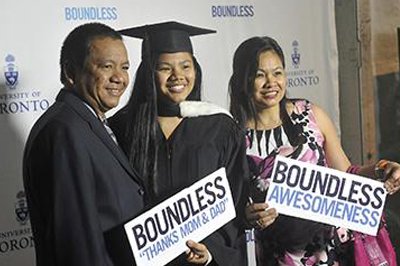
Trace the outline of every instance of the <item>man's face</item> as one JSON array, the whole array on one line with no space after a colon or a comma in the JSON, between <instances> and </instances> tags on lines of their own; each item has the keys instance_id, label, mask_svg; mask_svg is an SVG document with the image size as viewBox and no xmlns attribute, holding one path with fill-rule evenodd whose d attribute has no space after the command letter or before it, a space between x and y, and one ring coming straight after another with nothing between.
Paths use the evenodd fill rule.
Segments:
<instances>
[{"instance_id":1,"label":"man's face","mask_svg":"<svg viewBox=\"0 0 400 266\"><path fill-rule=\"evenodd\" d=\"M91 43L89 52L84 67L81 72L77 73L76 88L79 94L84 97L87 102L93 107L98 115L103 116L105 112L117 106L120 98L125 90L129 82L129 73L128 75L129 63L126 48L122 40L106 37L94 39Z\"/></svg>"}]
</instances>

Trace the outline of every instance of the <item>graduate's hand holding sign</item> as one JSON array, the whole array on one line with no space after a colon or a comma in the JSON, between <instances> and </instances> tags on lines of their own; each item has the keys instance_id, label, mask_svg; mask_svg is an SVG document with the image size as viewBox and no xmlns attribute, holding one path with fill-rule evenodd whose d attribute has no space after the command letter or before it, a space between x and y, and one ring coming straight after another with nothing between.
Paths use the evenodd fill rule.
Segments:
<instances>
[{"instance_id":1,"label":"graduate's hand holding sign","mask_svg":"<svg viewBox=\"0 0 400 266\"><path fill-rule=\"evenodd\" d=\"M271 206L277 209L278 213L347 228L356 231L371 235L376 235L386 198L387 192L382 182L366 178L332 169L278 156L275 162L271 178L271 183L266 197L266 201Z\"/></svg>"},{"instance_id":2,"label":"graduate's hand holding sign","mask_svg":"<svg viewBox=\"0 0 400 266\"><path fill-rule=\"evenodd\" d=\"M187 250L188 246L192 248L188 258L193 262L197 262L205 260L204 253L208 249L202 249L202 244L193 243L193 241L200 241L234 218L236 214L232 196L224 168L222 168L197 182L154 207L150 210L130 221L124 225L125 229L137 266L162 265L166 264Z\"/></svg>"},{"instance_id":3,"label":"graduate's hand holding sign","mask_svg":"<svg viewBox=\"0 0 400 266\"><path fill-rule=\"evenodd\" d=\"M209 252L205 244L195 242L189 239L186 243L189 249L186 252L187 258L187 262L195 264L205 265L208 262L209 258Z\"/></svg>"}]
</instances>

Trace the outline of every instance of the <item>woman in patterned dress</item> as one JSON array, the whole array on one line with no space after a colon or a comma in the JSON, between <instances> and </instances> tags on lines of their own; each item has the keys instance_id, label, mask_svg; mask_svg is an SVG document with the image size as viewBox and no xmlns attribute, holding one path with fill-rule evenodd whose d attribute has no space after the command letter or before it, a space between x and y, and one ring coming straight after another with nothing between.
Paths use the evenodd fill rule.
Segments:
<instances>
[{"instance_id":1,"label":"woman in patterned dress","mask_svg":"<svg viewBox=\"0 0 400 266\"><path fill-rule=\"evenodd\" d=\"M350 162L343 150L335 128L331 120L321 108L304 99L290 99L286 97L286 87L287 83L284 56L281 48L275 40L269 37L253 37L240 44L235 53L233 61L233 73L230 80L230 89L231 105L230 110L241 126L246 129L248 159L252 173L250 201L246 211L248 221L255 229L257 260L257 265L351 265L352 256L347 257L346 248L352 235L347 230L320 223L283 215L277 216L276 210L272 208L268 209L268 204L264 202L274 160L277 154L305 162L368 176L374 177L375 171L375 165L357 167L351 166ZM385 186L390 195L400 189L400 165L394 162L386 162L385 171L388 176Z\"/></svg>"}]
</instances>

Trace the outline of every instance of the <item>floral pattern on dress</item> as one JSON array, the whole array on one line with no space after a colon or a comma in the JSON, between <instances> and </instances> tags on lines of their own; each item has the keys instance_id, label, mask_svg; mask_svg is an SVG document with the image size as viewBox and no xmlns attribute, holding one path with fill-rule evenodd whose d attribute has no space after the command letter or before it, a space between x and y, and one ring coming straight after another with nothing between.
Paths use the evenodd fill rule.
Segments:
<instances>
[{"instance_id":1,"label":"floral pattern on dress","mask_svg":"<svg viewBox=\"0 0 400 266\"><path fill-rule=\"evenodd\" d=\"M278 154L290 158L319 165L326 166L325 156L322 148L323 146L324 138L318 127L313 113L311 107L311 103L305 100L294 102L295 107L293 112L290 117L293 123L301 126L301 134L306 142L295 147L291 145L287 136L282 126L277 127L270 130L260 130L248 129L246 134L247 154L251 170L253 176L252 183L257 187L259 191L265 193L269 186L269 182L275 158Z\"/></svg>"},{"instance_id":2,"label":"floral pattern on dress","mask_svg":"<svg viewBox=\"0 0 400 266\"><path fill-rule=\"evenodd\" d=\"M257 201L265 199L266 192L269 186L271 174L274 162L277 155L283 156L301 161L323 166L327 166L327 164L323 147L325 139L322 133L319 129L309 101L305 100L293 100L294 109L290 117L294 125L300 128L300 133L303 138L303 143L297 146L292 146L286 133L282 125L269 130L262 130L248 129L246 133L247 153L250 169L252 174L250 194ZM334 251L337 246L348 241L351 237L351 233L345 229L332 227L332 239L322 251L311 253L305 250L294 253L286 252L283 257L278 258L278 264L290 266L300 265L315 266L330 265L328 266L338 265L336 253Z\"/></svg>"}]
</instances>

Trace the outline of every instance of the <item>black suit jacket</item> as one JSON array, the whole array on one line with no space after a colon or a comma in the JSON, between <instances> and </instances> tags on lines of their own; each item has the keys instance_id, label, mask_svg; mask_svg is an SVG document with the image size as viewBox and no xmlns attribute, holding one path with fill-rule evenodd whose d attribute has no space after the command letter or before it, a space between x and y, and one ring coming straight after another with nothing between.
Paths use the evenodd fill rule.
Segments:
<instances>
[{"instance_id":1,"label":"black suit jacket","mask_svg":"<svg viewBox=\"0 0 400 266\"><path fill-rule=\"evenodd\" d=\"M23 174L35 243L37 266L89 266L114 265L107 250L104 235L106 231L136 216L143 208L143 200L144 194L139 178L130 166L125 156L111 138L98 118L84 105L83 101L70 91L63 88L58 95L55 103L41 116L32 129L25 147L23 165Z\"/></svg>"}]
</instances>

